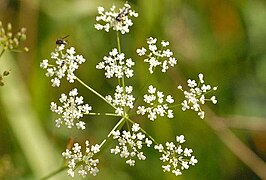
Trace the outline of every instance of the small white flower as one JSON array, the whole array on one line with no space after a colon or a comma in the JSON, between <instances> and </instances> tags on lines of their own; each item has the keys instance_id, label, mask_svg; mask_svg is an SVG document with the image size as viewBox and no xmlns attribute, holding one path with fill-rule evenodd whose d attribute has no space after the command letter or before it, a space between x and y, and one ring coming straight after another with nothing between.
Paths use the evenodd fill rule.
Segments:
<instances>
[{"instance_id":1,"label":"small white flower","mask_svg":"<svg viewBox=\"0 0 266 180\"><path fill-rule=\"evenodd\" d=\"M181 144L185 142L185 140L184 135L179 135L181 136L176 136L176 141L180 143Z\"/></svg>"},{"instance_id":2,"label":"small white flower","mask_svg":"<svg viewBox=\"0 0 266 180\"><path fill-rule=\"evenodd\" d=\"M134 132L135 132L139 131L140 127L139 128L139 124L135 123L134 125L133 123L132 130Z\"/></svg>"},{"instance_id":3,"label":"small white flower","mask_svg":"<svg viewBox=\"0 0 266 180\"><path fill-rule=\"evenodd\" d=\"M200 111L199 113L198 111L198 116L202 119L204 119L205 115L205 112L204 111Z\"/></svg>"},{"instance_id":4,"label":"small white flower","mask_svg":"<svg viewBox=\"0 0 266 180\"><path fill-rule=\"evenodd\" d=\"M204 83L203 74L201 72L198 76L200 81L200 83Z\"/></svg>"},{"instance_id":5,"label":"small white flower","mask_svg":"<svg viewBox=\"0 0 266 180\"><path fill-rule=\"evenodd\" d=\"M196 165L194 164L198 163L198 161L199 160L195 159L195 156L191 156L190 162L188 162L192 165Z\"/></svg>"},{"instance_id":6,"label":"small white flower","mask_svg":"<svg viewBox=\"0 0 266 180\"><path fill-rule=\"evenodd\" d=\"M167 95L165 99L164 96L163 92L159 91L157 91L157 89L151 85L148 88L148 93L150 94L145 94L144 97L144 102L148 104L148 106L147 107L143 106L138 106L137 114L143 115L147 114L149 119L153 121L159 116L163 117L164 116L166 115L168 118L172 118L174 117L173 110L169 109L168 105L173 103L174 101L175 100L171 97L173 96Z\"/></svg>"},{"instance_id":7,"label":"small white flower","mask_svg":"<svg viewBox=\"0 0 266 180\"><path fill-rule=\"evenodd\" d=\"M162 166L164 172L170 172L171 168L171 166L169 165L165 165L167 166Z\"/></svg>"},{"instance_id":8,"label":"small white flower","mask_svg":"<svg viewBox=\"0 0 266 180\"><path fill-rule=\"evenodd\" d=\"M140 56L144 56L145 54L147 58L144 59L144 63L145 62L149 63L149 71L151 74L154 73L154 69L158 66L160 66L162 72L166 72L169 68L169 66L174 66L177 64L177 60L173 57L173 53L170 49L166 49L166 48L170 43L167 41L161 41L161 47L158 48L156 44L157 40L156 38L150 37L151 38L147 38L147 41L149 53L144 47L137 49L137 54Z\"/></svg>"},{"instance_id":9,"label":"small white flower","mask_svg":"<svg viewBox=\"0 0 266 180\"><path fill-rule=\"evenodd\" d=\"M191 156L192 151L193 153L192 149L185 148L184 152L184 156Z\"/></svg>"},{"instance_id":10,"label":"small white flower","mask_svg":"<svg viewBox=\"0 0 266 180\"><path fill-rule=\"evenodd\" d=\"M130 159L126 161L126 164L130 164L128 165L133 166L135 165L135 160Z\"/></svg>"},{"instance_id":11,"label":"small white flower","mask_svg":"<svg viewBox=\"0 0 266 180\"><path fill-rule=\"evenodd\" d=\"M163 47L165 47L169 46L170 43L168 41L164 41L164 39L161 43Z\"/></svg>"},{"instance_id":12,"label":"small white flower","mask_svg":"<svg viewBox=\"0 0 266 180\"><path fill-rule=\"evenodd\" d=\"M185 140L183 135L179 135L181 136L176 136L176 140L179 145L175 145L175 143L171 142L166 142L165 147L166 145L166 149L162 144L156 145L155 144L154 149L160 151L158 152L162 154L161 155L160 159L163 163L162 167L164 172L171 172L177 176L181 175L182 174L181 170L188 169L190 165L194 165L198 162L193 155L191 157L192 149L185 148L183 151L181 144L186 141ZM191 156L190 160L186 157L190 157Z\"/></svg>"},{"instance_id":13,"label":"small white flower","mask_svg":"<svg viewBox=\"0 0 266 180\"><path fill-rule=\"evenodd\" d=\"M147 44L155 44L157 41L157 39L152 37L148 37L150 38L147 38Z\"/></svg>"},{"instance_id":14,"label":"small white flower","mask_svg":"<svg viewBox=\"0 0 266 180\"><path fill-rule=\"evenodd\" d=\"M46 59L44 60L40 63L40 67L43 69L47 69L48 65L48 60Z\"/></svg>"},{"instance_id":15,"label":"small white flower","mask_svg":"<svg viewBox=\"0 0 266 180\"><path fill-rule=\"evenodd\" d=\"M217 100L215 96L213 96L209 99L211 100L213 104L216 104L217 102Z\"/></svg>"},{"instance_id":16,"label":"small white flower","mask_svg":"<svg viewBox=\"0 0 266 180\"><path fill-rule=\"evenodd\" d=\"M154 149L160 151L158 152L163 152L164 148L162 144L158 144L160 145L156 145L155 144Z\"/></svg>"},{"instance_id":17,"label":"small white flower","mask_svg":"<svg viewBox=\"0 0 266 180\"><path fill-rule=\"evenodd\" d=\"M115 76L116 77L122 79L120 78L126 77L128 78L133 77L134 73L133 69L132 68L135 64L135 62L130 59L125 59L125 57L124 53L119 54L116 48L115 48L108 54L111 56L105 56L103 59L103 61L99 62L96 66L97 69L104 69L106 78L111 78Z\"/></svg>"},{"instance_id":18,"label":"small white flower","mask_svg":"<svg viewBox=\"0 0 266 180\"><path fill-rule=\"evenodd\" d=\"M188 85L188 87L189 87L193 88L197 86L197 84L195 80L188 79L187 81Z\"/></svg>"},{"instance_id":19,"label":"small white flower","mask_svg":"<svg viewBox=\"0 0 266 180\"><path fill-rule=\"evenodd\" d=\"M136 51L139 56L141 56L145 55L145 54L147 50L143 47L141 49L137 49Z\"/></svg>"},{"instance_id":20,"label":"small white flower","mask_svg":"<svg viewBox=\"0 0 266 180\"><path fill-rule=\"evenodd\" d=\"M89 144L89 143L87 140L85 144L86 145L85 154L83 154L81 150L81 146L77 143L75 143L71 150L67 149L66 150L66 151L62 153L62 156L67 160L68 164L68 168L69 168L67 172L68 176L74 177L75 175L75 171L77 170L79 175L83 177L84 178L86 178L87 175L90 174L94 176L99 172L99 168L98 170L97 165L99 162L99 160L97 159L93 159L94 155L100 151L99 146L98 144L97 144L93 146L93 144L90 149Z\"/></svg>"},{"instance_id":21,"label":"small white flower","mask_svg":"<svg viewBox=\"0 0 266 180\"><path fill-rule=\"evenodd\" d=\"M172 96L170 95L168 95L166 99L166 103L167 102L170 104L174 103L174 100Z\"/></svg>"},{"instance_id":22,"label":"small white flower","mask_svg":"<svg viewBox=\"0 0 266 180\"><path fill-rule=\"evenodd\" d=\"M125 91L124 88L121 86L117 85L116 88L115 93L113 99L111 95L106 96L106 100L108 101L116 107L116 109L115 113L119 115L123 115L124 113L124 108L128 107L128 108L132 109L134 107L134 103L135 99L133 95L131 94L133 90L133 87L131 86L125 86Z\"/></svg>"},{"instance_id":23,"label":"small white flower","mask_svg":"<svg viewBox=\"0 0 266 180\"><path fill-rule=\"evenodd\" d=\"M151 139L146 138L144 133L140 132L140 128L139 124L135 123L134 123L131 128L132 132L124 130L122 133L117 130L112 132L113 138L114 139L118 141L118 145L113 148L109 151L113 154L120 155L121 159L122 158L128 159L125 162L131 166L135 166L135 159L137 158L140 160L144 160L147 158L141 150L144 144L145 146L145 143L148 148L152 143Z\"/></svg>"}]
</instances>

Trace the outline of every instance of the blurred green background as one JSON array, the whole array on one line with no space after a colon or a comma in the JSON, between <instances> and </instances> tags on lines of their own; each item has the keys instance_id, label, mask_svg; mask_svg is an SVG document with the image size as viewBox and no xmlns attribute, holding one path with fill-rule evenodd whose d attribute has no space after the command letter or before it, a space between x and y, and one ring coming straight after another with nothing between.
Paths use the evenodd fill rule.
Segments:
<instances>
[{"instance_id":1,"label":"blurred green background","mask_svg":"<svg viewBox=\"0 0 266 180\"><path fill-rule=\"evenodd\" d=\"M136 97L143 95L143 87L148 82L152 83L167 94L171 94L181 102L183 98L177 89L177 84L185 84L186 79L191 78L195 79L200 72L204 74L206 82L218 86L217 96L219 104L210 106L208 112L214 111L234 134L263 160L266 159L266 28L266 0L189 0L135 0L129 2L139 15L129 33L121 37L122 52L136 61L135 76L126 82L134 86ZM112 94L117 81L113 79L105 80L103 71L95 69L95 65L116 45L116 33L112 31L108 33L94 29L95 18L98 5L109 9L113 3L120 8L125 1L109 0L0 0L0 19L5 26L7 22L11 22L14 28L27 27L27 39L25 43L31 51L27 53L5 53L0 60L0 69L11 69L11 74L6 79L6 85L0 88L0 179L38 179L60 168L64 163L59 154L65 150L69 137L82 144L87 138L93 143L100 143L119 119L107 117L84 117L87 127L85 131L69 130L65 128L56 129L54 125L55 115L49 109L50 101L57 101L62 92L67 92L74 87L78 87L79 93L83 95L87 103L93 106L94 112L109 112L113 110L101 100L78 83L70 84L64 80L59 88L51 88L50 79L44 76L45 71L39 67L40 62L50 56L50 52L54 50L56 39L69 34L68 42L75 47L77 52L84 55L87 60L77 71L77 75L84 81L103 95ZM222 141L207 121L200 120L193 111L183 112L179 109L175 109L175 119L160 119L153 122L146 119L134 117L142 126L160 142L174 141L176 135L184 134L187 140L186 145L194 150L194 154L199 161L197 165L184 172L182 176L176 177L170 173L163 173L161 167L158 154L154 151L145 151L148 157L145 161L136 163L136 167L128 167L122 158L110 154L108 148L101 154L99 167L100 173L95 177L89 177L88 179L198 179L260 179L258 175L239 159ZM156 71L154 76L150 76L147 71L148 65L142 62L143 58L137 57L136 49L145 45L146 38L151 36L156 37L160 40L168 40L175 56L178 60L178 65L170 69L166 74ZM55 179L68 179L65 171L53 177ZM234 149L241 148L233 144Z\"/></svg>"}]
</instances>

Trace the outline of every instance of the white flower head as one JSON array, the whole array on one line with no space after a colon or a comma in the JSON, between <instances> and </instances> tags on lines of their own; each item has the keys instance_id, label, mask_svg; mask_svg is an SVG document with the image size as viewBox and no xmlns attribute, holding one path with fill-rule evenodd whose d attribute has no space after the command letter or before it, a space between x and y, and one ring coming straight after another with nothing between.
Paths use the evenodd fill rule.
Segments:
<instances>
[{"instance_id":1,"label":"white flower head","mask_svg":"<svg viewBox=\"0 0 266 180\"><path fill-rule=\"evenodd\" d=\"M125 130L121 132L115 130L112 134L114 139L118 141L118 145L114 148L113 148L109 151L113 154L120 155L121 158L125 158L126 160L126 164L129 164L130 166L134 166L136 161L135 160L135 159L144 160L146 159L146 157L142 151L141 151L144 144L148 147L150 147L152 143L152 141L144 136L146 135L139 130L141 129L139 125L140 124L134 123L131 128L131 131L127 131Z\"/></svg>"},{"instance_id":2,"label":"white flower head","mask_svg":"<svg viewBox=\"0 0 266 180\"><path fill-rule=\"evenodd\" d=\"M133 87L131 86L125 86L125 88L124 88L121 86L117 85L116 88L113 98L111 95L106 96L106 100L108 101L116 107L116 114L121 115L122 115L126 112L124 110L132 109L134 107L134 103L135 99L133 95L132 96Z\"/></svg>"},{"instance_id":3,"label":"white flower head","mask_svg":"<svg viewBox=\"0 0 266 180\"><path fill-rule=\"evenodd\" d=\"M84 57L81 55L75 55L75 48L73 47L68 48L70 49L66 49L64 44L61 44L56 47L54 52L51 53L51 59L50 63L47 59L43 60L40 64L40 67L47 70L46 74L44 74L48 77L51 77L52 86L55 87L59 87L62 78L66 77L67 80L71 83L73 83L76 78L74 71L78 69L80 64L84 63L85 61Z\"/></svg>"},{"instance_id":4,"label":"white flower head","mask_svg":"<svg viewBox=\"0 0 266 180\"><path fill-rule=\"evenodd\" d=\"M129 78L133 76L134 74L134 72L132 68L135 64L135 63L131 58L127 59L125 59L125 57L124 53L119 54L117 49L115 47L109 54L109 56L105 56L101 62L96 65L96 68L99 69L104 69L106 78L111 78L115 76L116 77L121 79L121 78L125 77Z\"/></svg>"},{"instance_id":5,"label":"white flower head","mask_svg":"<svg viewBox=\"0 0 266 180\"><path fill-rule=\"evenodd\" d=\"M206 98L206 95L213 91L217 90L217 87L212 88L210 85L204 83L204 77L202 73L201 72L198 76L199 80L198 84L195 80L188 79L187 82L189 89L190 90L183 90L183 88L180 84L178 87L179 90L183 91L185 98L181 104L182 106L182 110L185 111L188 109L190 109L197 112L197 115L202 119L204 119L205 115L205 112L202 110L201 105L205 104L206 101L209 101L216 105L217 101L217 100L215 96L213 96L210 98Z\"/></svg>"},{"instance_id":6,"label":"white flower head","mask_svg":"<svg viewBox=\"0 0 266 180\"><path fill-rule=\"evenodd\" d=\"M192 165L194 166L198 161L192 154L193 150L188 148L183 149L181 145L181 144L185 142L185 139L183 135L181 135L176 137L177 145L173 142L166 142L165 146L161 145L163 144L158 144L154 146L154 149L159 151L157 152L161 153L161 155L160 159L163 163L162 168L164 172L171 172L177 176L182 175L182 170L187 169Z\"/></svg>"},{"instance_id":7,"label":"white flower head","mask_svg":"<svg viewBox=\"0 0 266 180\"><path fill-rule=\"evenodd\" d=\"M143 115L147 114L149 119L153 121L159 116L164 117L162 116L167 116L168 118L172 118L174 117L173 112L173 110L169 109L169 106L167 105L174 103L174 100L172 96L170 95L164 96L163 92L159 91L154 87L151 84L148 88L148 94L145 94L144 97L144 102L149 105L147 106L138 106L137 114Z\"/></svg>"},{"instance_id":8,"label":"white flower head","mask_svg":"<svg viewBox=\"0 0 266 180\"><path fill-rule=\"evenodd\" d=\"M167 49L167 45L168 47L170 43L167 41L161 41L161 47L157 47L156 43L157 41L157 39L152 37L148 37L147 40L148 48L149 52L147 52L147 49L143 47L139 49L136 50L138 55L140 56L144 56L145 54L146 58L143 61L149 63L149 72L152 74L157 66L160 66L162 72L166 72L169 68L170 66L173 67L177 64L177 62L176 58L173 57L173 52L169 49Z\"/></svg>"},{"instance_id":9,"label":"white flower head","mask_svg":"<svg viewBox=\"0 0 266 180\"><path fill-rule=\"evenodd\" d=\"M102 7L98 7L98 14L100 14L96 17L96 21L98 22L100 22L95 24L95 28L98 30L104 30L107 32L109 32L111 28L112 29L115 31L119 31L123 34L128 33L129 31L129 27L133 25L133 23L130 17L138 17L138 13L131 9L131 6L127 3L125 3L123 7L117 10L115 5L112 6L109 11L104 11L106 10Z\"/></svg>"},{"instance_id":10,"label":"white flower head","mask_svg":"<svg viewBox=\"0 0 266 180\"><path fill-rule=\"evenodd\" d=\"M69 92L69 97L63 93L62 95L61 93L61 98L58 100L63 104L60 106L53 102L51 102L50 108L52 112L54 112L60 115L61 117L57 119L56 120L56 127L58 127L58 128L63 124L64 124L69 128L73 128L71 127L75 126L79 129L85 130L85 122L78 120L83 117L84 114L88 114L92 109L92 107L87 104L83 104L83 98L82 96L78 96L77 97L78 93L76 88Z\"/></svg>"},{"instance_id":11,"label":"white flower head","mask_svg":"<svg viewBox=\"0 0 266 180\"><path fill-rule=\"evenodd\" d=\"M98 170L97 165L99 162L99 160L97 159L93 159L94 155L100 151L99 149L99 145L97 144L90 147L88 146L90 145L88 141L87 140L85 144L86 146L84 155L81 150L81 146L77 143L75 143L71 150L67 149L66 150L66 151L62 153L62 156L67 160L68 164L68 172L67 170L68 176L74 177L75 176L75 172L76 170L81 177L86 178L87 175L90 174L94 176L99 172L99 168ZM95 150L96 148L94 147L97 147L97 150Z\"/></svg>"}]
</instances>

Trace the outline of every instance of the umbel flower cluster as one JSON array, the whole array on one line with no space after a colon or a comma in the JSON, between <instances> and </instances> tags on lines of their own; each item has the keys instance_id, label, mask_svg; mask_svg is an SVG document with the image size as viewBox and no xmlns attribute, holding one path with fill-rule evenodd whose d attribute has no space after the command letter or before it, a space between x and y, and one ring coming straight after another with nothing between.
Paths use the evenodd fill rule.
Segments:
<instances>
[{"instance_id":1,"label":"umbel flower cluster","mask_svg":"<svg viewBox=\"0 0 266 180\"><path fill-rule=\"evenodd\" d=\"M167 41L161 41L161 46L159 49L156 44L157 40L157 39L152 37L148 37L150 38L147 38L147 41L149 53L147 53L147 50L143 47L139 49L137 49L137 52L139 56L146 56L145 60L143 61L149 63L149 72L152 74L157 66L160 66L162 72L166 72L167 69L169 69L169 66L174 66L177 64L177 60L173 57L173 52L169 49L164 49L171 44Z\"/></svg>"},{"instance_id":2,"label":"umbel flower cluster","mask_svg":"<svg viewBox=\"0 0 266 180\"><path fill-rule=\"evenodd\" d=\"M85 177L90 174L95 175L100 171L97 166L100 162L99 152L101 152L106 142L114 142L109 152L122 158L130 166L135 166L138 160L145 160L150 157L145 154L143 148L148 149L152 149L161 155L160 159L162 163L161 167L164 172L170 172L177 176L181 175L183 171L198 163L198 161L193 154L193 150L183 146L185 141L184 135L176 135L176 142L159 143L145 130L134 120L135 115L142 116L142 121L148 120L153 123L163 118L167 118L174 119L175 107L181 107L180 112L190 109L196 112L200 118L204 118L204 111L202 107L208 100L215 104L217 103L215 96L207 97L211 92L216 90L217 88L204 83L203 74L199 73L199 82L189 79L187 87L178 86L178 89L182 91L184 95L184 99L178 100L174 96L166 94L151 84L147 85L147 93L144 92L143 101L138 104L135 101L133 85L126 84L125 78L134 78L134 66L136 61L130 58L126 58L126 55L122 52L120 42L120 35L128 32L133 23L130 18L139 16L127 2L122 8L116 10L116 6L112 6L111 9L106 11L102 6L97 9L99 14L96 18L97 24L94 25L96 29L108 32L111 30L117 31L117 41L118 47L114 47L96 66L96 68L104 71L106 79L116 78L118 83L114 87L114 95L102 95L88 85L75 75L75 72L81 64L85 62L85 58L81 55L76 55L74 46L69 48L67 43L57 44L55 51L51 53L51 60L46 59L41 62L40 66L47 71L45 75L51 78L52 87L59 87L61 83L61 79L66 78L70 83L79 82L86 88L100 98L114 109L113 113L102 113L94 112L91 106L84 102L83 96L79 95L76 88L70 91L67 96L64 92L59 99L59 103L52 102L50 106L51 110L59 116L55 121L58 128L64 125L68 128L75 128L83 130L86 128L86 117L100 115L113 116L117 117L117 122L113 128L101 143L93 145L86 141L84 151L79 143L75 143L73 147L64 151L61 155L67 160L68 175L74 177L76 173L81 176ZM148 70L151 75L158 69L164 74L169 68L176 66L177 61L172 52L168 47L170 42L161 40L161 47L157 47L157 38L147 37L148 50L143 47L136 50L138 56L145 56L144 62L150 63Z\"/></svg>"},{"instance_id":3,"label":"umbel flower cluster","mask_svg":"<svg viewBox=\"0 0 266 180\"><path fill-rule=\"evenodd\" d=\"M144 97L144 103L145 101L148 105L147 107L143 106L138 106L137 114L139 114L143 115L147 113L148 114L148 118L153 121L158 117L156 116L160 116L162 117L166 115L168 118L172 118L174 117L172 109L169 109L169 104L175 103L174 102L174 100L171 95L168 95L165 99L163 92L155 90L157 89L151 85L150 85L148 89L148 93L150 94L145 94Z\"/></svg>"},{"instance_id":4,"label":"umbel flower cluster","mask_svg":"<svg viewBox=\"0 0 266 180\"><path fill-rule=\"evenodd\" d=\"M18 51L19 46L21 43L21 42L26 40L26 28L21 28L16 34L12 33L12 27L11 23L8 23L6 29L4 28L2 23L0 20L0 45L2 49L1 53L2 55L3 50ZM23 48L25 49L23 50L28 51L28 48L26 47Z\"/></svg>"},{"instance_id":5,"label":"umbel flower cluster","mask_svg":"<svg viewBox=\"0 0 266 180\"><path fill-rule=\"evenodd\" d=\"M75 170L78 169L78 174L81 176L85 178L86 177L88 173L93 175L94 176L98 173L99 169L97 167L98 162L99 164L99 159L93 159L94 156L100 151L99 146L100 145L91 145L91 147L89 147L89 141L86 141L85 144L86 145L85 149L85 153L82 153L81 148L81 146L77 143L74 144L71 150L67 149L66 150L66 151L62 153L62 155L68 162L68 168L69 168L67 172L69 176L74 177L75 175Z\"/></svg>"},{"instance_id":6,"label":"umbel flower cluster","mask_svg":"<svg viewBox=\"0 0 266 180\"><path fill-rule=\"evenodd\" d=\"M127 131L125 130L121 132L118 130L112 132L113 138L113 139L118 141L118 145L114 148L109 151L114 154L119 154L121 158L127 158L126 163L130 165L130 166L134 166L135 162L134 158L136 158L140 160L144 160L147 158L146 157L143 152L140 152L144 144L148 147L150 147L152 143L152 142L149 138L145 137L145 134L140 131L140 127L139 124L135 123L132 126L131 131Z\"/></svg>"},{"instance_id":7,"label":"umbel flower cluster","mask_svg":"<svg viewBox=\"0 0 266 180\"><path fill-rule=\"evenodd\" d=\"M79 64L81 64L85 62L85 60L82 55L75 55L75 47L71 47L67 50L65 44L59 44L55 49L55 51L51 53L51 57L52 61L50 65L48 59L43 60L40 66L44 69L47 69L47 73L45 75L48 77L52 77L51 81L53 87L59 87L60 85L61 79L66 76L66 78L70 83L74 83L74 81L76 78L75 73L74 75L75 70L79 68Z\"/></svg>"},{"instance_id":8,"label":"umbel flower cluster","mask_svg":"<svg viewBox=\"0 0 266 180\"><path fill-rule=\"evenodd\" d=\"M55 102L51 102L50 108L52 112L54 112L62 116L62 117L55 120L56 124L56 128L57 126L58 128L63 124L64 124L69 128L73 128L71 127L75 126L79 129L85 130L85 122L78 120L83 117L83 114L89 114L89 113L92 109L92 107L87 104L83 104L83 98L82 96L78 97L78 92L76 88L69 92L69 97L63 93L62 95L61 93L61 97L59 100L61 104L62 102L62 106L57 105Z\"/></svg>"},{"instance_id":9,"label":"umbel flower cluster","mask_svg":"<svg viewBox=\"0 0 266 180\"><path fill-rule=\"evenodd\" d=\"M185 100L181 103L182 107L183 112L184 111L188 109L194 110L194 111L198 112L198 116L202 119L204 118L205 114L200 105L206 104L205 103L206 101L210 101L214 104L218 103L217 102L217 100L215 96L213 96L210 98L209 99L204 96L212 91L216 91L217 89L217 87L213 87L213 88L209 85L204 84L203 74L200 73L198 76L199 78L199 83L195 83L197 82L194 80L189 79L187 80L188 86L190 88L188 91L184 90L183 89L182 85L179 85L178 88L179 89L184 92Z\"/></svg>"},{"instance_id":10,"label":"umbel flower cluster","mask_svg":"<svg viewBox=\"0 0 266 180\"><path fill-rule=\"evenodd\" d=\"M18 32L14 34L12 31L12 25L11 23L7 23L7 27L5 29L3 26L2 21L0 21L0 58L1 58L5 51L20 52L19 46L20 46L22 42L26 40L26 28L20 28ZM0 72L0 86L4 86L5 84L5 80L4 82L5 77L9 75L11 71L9 70L5 70L2 72ZM30 50L26 47L24 47L24 51L28 51Z\"/></svg>"}]
</instances>

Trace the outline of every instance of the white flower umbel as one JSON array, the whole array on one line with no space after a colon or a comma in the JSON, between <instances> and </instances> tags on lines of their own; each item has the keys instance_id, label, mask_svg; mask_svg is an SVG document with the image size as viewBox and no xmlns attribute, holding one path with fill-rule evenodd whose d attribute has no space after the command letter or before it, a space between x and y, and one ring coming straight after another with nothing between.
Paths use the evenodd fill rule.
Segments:
<instances>
[{"instance_id":1,"label":"white flower umbel","mask_svg":"<svg viewBox=\"0 0 266 180\"><path fill-rule=\"evenodd\" d=\"M119 54L117 49L115 47L110 53L109 51L109 56L104 56L103 61L102 61L96 65L96 68L99 69L104 69L106 78L111 78L115 76L115 77L120 78L124 77L124 76L128 78L132 77L134 74L132 67L136 64L135 63L131 58L127 59L125 59L125 54L123 53Z\"/></svg>"},{"instance_id":2,"label":"white flower umbel","mask_svg":"<svg viewBox=\"0 0 266 180\"><path fill-rule=\"evenodd\" d=\"M61 96L59 100L62 105L62 106L57 105L55 102L51 102L50 108L52 112L54 112L62 116L56 120L56 127L58 127L58 128L63 124L64 124L69 128L73 128L71 127L75 126L79 129L85 130L85 122L78 120L83 117L83 114L88 114L92 109L92 107L87 104L83 104L83 97L81 96L77 96L78 92L76 88L69 92L69 98L65 93L61 94Z\"/></svg>"},{"instance_id":3,"label":"white flower umbel","mask_svg":"<svg viewBox=\"0 0 266 180\"><path fill-rule=\"evenodd\" d=\"M188 79L187 83L188 83L189 90L187 91L182 89L184 88L180 85L179 84L178 89L182 90L184 94L185 98L185 100L181 103L182 107L183 112L184 111L188 109L198 112L198 116L202 119L204 118L205 114L206 113L202 110L201 105L205 104L206 101L210 101L214 104L218 103L217 102L217 100L215 96L212 96L212 97L208 99L204 96L212 91L218 90L217 89L217 87L213 87L213 88L209 85L207 85L204 83L203 74L200 73L198 76L199 77L199 81L198 83L194 80Z\"/></svg>"},{"instance_id":4,"label":"white flower umbel","mask_svg":"<svg viewBox=\"0 0 266 180\"><path fill-rule=\"evenodd\" d=\"M76 54L75 49L73 46L68 49L65 48L65 44L61 44L56 47L54 52L51 53L51 59L50 63L47 59L43 60L40 64L40 67L47 70L46 74L44 74L48 77L51 77L52 86L55 87L59 87L61 79L66 76L66 79L71 83L73 83L76 78L75 74L74 76L74 71L78 69L80 64L84 63L85 61L84 57L81 55L74 55Z\"/></svg>"},{"instance_id":5,"label":"white flower umbel","mask_svg":"<svg viewBox=\"0 0 266 180\"><path fill-rule=\"evenodd\" d=\"M135 123L131 126L131 131L127 131L125 130L121 132L119 130L115 131L112 132L113 138L114 139L118 141L118 145L114 148L109 151L113 154L119 154L121 158L125 158L126 159L126 163L130 165L130 166L134 166L135 164L135 159L144 160L147 158L141 150L144 144L148 147L150 147L152 143L152 141L148 138L141 132L140 133L140 128L139 124Z\"/></svg>"},{"instance_id":6,"label":"white flower umbel","mask_svg":"<svg viewBox=\"0 0 266 180\"><path fill-rule=\"evenodd\" d=\"M133 90L133 87L131 86L125 86L125 88L122 87L118 85L116 87L115 93L113 99L111 95L106 96L106 100L112 104L116 107L116 109L115 113L119 115L123 115L125 113L126 107L132 109L134 104L135 99L133 95L131 94Z\"/></svg>"},{"instance_id":7,"label":"white flower umbel","mask_svg":"<svg viewBox=\"0 0 266 180\"><path fill-rule=\"evenodd\" d=\"M143 47L139 49L137 49L137 54L140 56L146 56L146 59L144 59L144 62L148 62L150 64L149 68L149 72L152 74L157 66L160 66L162 72L166 72L167 68L168 70L170 65L171 66L173 67L177 64L177 60L173 57L173 53L170 49L166 49L169 44L169 42L167 41L161 41L161 47L158 48L156 44L157 40L158 39L154 38L151 37L147 39L147 41L149 52Z\"/></svg>"},{"instance_id":8,"label":"white flower umbel","mask_svg":"<svg viewBox=\"0 0 266 180\"><path fill-rule=\"evenodd\" d=\"M102 22L102 24L99 23L95 24L95 28L98 30L104 30L108 33L110 29L116 30L114 31L119 31L123 34L128 33L129 31L129 27L133 25L133 23L130 17L138 17L138 13L131 9L131 6L127 3L125 3L124 6L117 11L116 10L116 6L114 5L111 7L109 11L104 11L106 10L102 7L98 7L98 11L99 15L95 17L97 22Z\"/></svg>"},{"instance_id":9,"label":"white flower umbel","mask_svg":"<svg viewBox=\"0 0 266 180\"><path fill-rule=\"evenodd\" d=\"M144 106L138 106L137 114L139 114L143 115L148 114L148 118L153 121L159 116L161 116L161 117L166 115L168 118L172 118L174 117L173 110L169 109L169 107L168 105L173 103L174 101L174 100L171 95L169 95L165 97L163 93L164 92L157 91L156 88L151 85L150 85L148 89L148 94L145 94L144 97L144 102L151 106L146 107Z\"/></svg>"},{"instance_id":10,"label":"white flower umbel","mask_svg":"<svg viewBox=\"0 0 266 180\"><path fill-rule=\"evenodd\" d=\"M99 160L97 159L93 159L94 155L100 151L99 147L101 147L98 144L89 146L89 141L86 141L85 146L86 144L86 148L84 154L83 152L82 154L81 147L78 143L75 143L71 150L67 149L66 150L66 151L62 153L62 156L67 160L68 164L68 172L67 170L68 176L74 177L75 176L75 172L76 170L81 177L86 178L87 175L90 174L94 176L99 172L99 168L98 170L97 165L99 162Z\"/></svg>"},{"instance_id":11,"label":"white flower umbel","mask_svg":"<svg viewBox=\"0 0 266 180\"><path fill-rule=\"evenodd\" d=\"M182 135L181 135L176 137L177 144L176 144L172 142L166 142L165 146L161 145L163 144L158 144L153 147L161 153L161 155L160 159L163 163L162 167L164 172L171 172L177 176L182 174L181 170L188 169L190 165L194 165L199 161L193 156L192 155L192 149L184 148L180 145L185 142L184 136Z\"/></svg>"}]
</instances>

